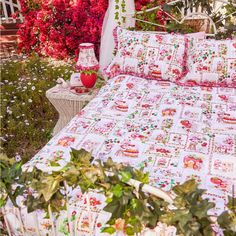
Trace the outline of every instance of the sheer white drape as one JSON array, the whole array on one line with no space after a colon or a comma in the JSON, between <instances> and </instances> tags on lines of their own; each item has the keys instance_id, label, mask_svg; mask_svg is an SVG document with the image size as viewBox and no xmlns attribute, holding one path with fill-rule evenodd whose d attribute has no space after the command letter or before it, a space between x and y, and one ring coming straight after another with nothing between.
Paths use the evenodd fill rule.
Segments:
<instances>
[{"instance_id":1,"label":"sheer white drape","mask_svg":"<svg viewBox=\"0 0 236 236\"><path fill-rule=\"evenodd\" d=\"M115 20L115 12L117 11L115 8L116 5L115 0L109 0L109 5L106 13L104 18L101 37L100 54L99 62L101 71L110 63L113 57L113 53L115 45L114 39L113 36L113 30L117 27L118 23L117 24L118 21L122 22L121 19L117 20ZM127 13L131 13L135 12L135 7L134 0L126 0L126 11ZM120 25L125 28L130 27L134 27L135 23L135 20L130 17L128 18L127 16L126 21L123 25ZM119 0L119 16L120 18L122 14L121 11L121 6L122 0Z\"/></svg>"}]
</instances>

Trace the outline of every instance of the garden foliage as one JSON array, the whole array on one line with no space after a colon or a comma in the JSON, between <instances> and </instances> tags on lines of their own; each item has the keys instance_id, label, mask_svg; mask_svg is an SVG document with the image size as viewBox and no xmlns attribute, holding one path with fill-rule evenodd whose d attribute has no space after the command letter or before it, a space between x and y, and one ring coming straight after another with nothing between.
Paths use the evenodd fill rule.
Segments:
<instances>
[{"instance_id":1,"label":"garden foliage","mask_svg":"<svg viewBox=\"0 0 236 236\"><path fill-rule=\"evenodd\" d=\"M5 158L0 157L0 169L3 174L0 179L0 185L3 186L1 192L1 205L4 205L8 197L16 205L15 199L26 191L28 193L33 191L34 194L28 194L25 203L29 212L41 209L49 213L49 208L57 216L61 210L68 210L66 200L68 197L66 194L66 185L75 188L80 188L84 194L92 189L105 194L107 204L103 210L111 213L111 218L102 229L102 232L112 234L118 231L125 233L127 235L134 235L142 231L143 227L154 228L159 221L176 227L178 235L195 236L215 236L214 231L212 227L214 223L207 211L216 205L203 197L205 190L199 189L194 179L189 180L180 185L176 185L172 190L175 195L174 201L171 206L163 200L153 195L145 194L142 190L142 186L149 183L148 173L122 164L113 162L111 158L104 162L94 159L91 154L83 149L79 150L72 149L71 154L71 159L66 166L62 167L55 161L51 161L52 171L47 173L35 168L29 173L21 172L21 163L11 163ZM226 236L235 235L236 231L235 225L236 219L235 207L234 203L235 199L229 197L228 209L219 216L217 220L223 231ZM9 188L5 188L10 184L21 184L20 190ZM128 182L132 179L140 182L139 188L134 187ZM216 229L218 226L214 225Z\"/></svg>"},{"instance_id":2,"label":"garden foliage","mask_svg":"<svg viewBox=\"0 0 236 236\"><path fill-rule=\"evenodd\" d=\"M52 130L58 117L57 113L45 96L45 92L50 88L56 84L57 78L61 77L65 79L69 79L72 72L72 68L70 65L62 64L57 66L50 63L46 60L41 59L37 56L34 55L26 60L20 61L8 61L1 65L1 131L1 148L0 152L6 153L10 157L22 157L26 162L50 139Z\"/></svg>"}]
</instances>

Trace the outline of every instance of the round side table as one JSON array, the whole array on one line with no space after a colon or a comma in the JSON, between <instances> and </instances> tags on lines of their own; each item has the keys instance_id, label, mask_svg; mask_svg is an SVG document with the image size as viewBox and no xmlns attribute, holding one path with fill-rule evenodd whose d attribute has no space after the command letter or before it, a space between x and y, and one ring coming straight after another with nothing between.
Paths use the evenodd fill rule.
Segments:
<instances>
[{"instance_id":1,"label":"round side table","mask_svg":"<svg viewBox=\"0 0 236 236\"><path fill-rule=\"evenodd\" d=\"M72 118L97 94L98 90L96 89L91 90L89 93L75 94L69 91L69 89L58 88L58 86L56 86L46 91L46 96L59 113L59 119L53 131L53 136L57 134L61 129L65 127Z\"/></svg>"}]
</instances>

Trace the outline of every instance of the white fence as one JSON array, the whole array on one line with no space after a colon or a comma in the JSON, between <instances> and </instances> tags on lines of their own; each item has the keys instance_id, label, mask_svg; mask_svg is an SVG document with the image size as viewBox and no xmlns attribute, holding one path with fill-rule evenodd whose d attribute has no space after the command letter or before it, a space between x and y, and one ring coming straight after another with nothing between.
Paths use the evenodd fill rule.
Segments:
<instances>
[{"instance_id":1,"label":"white fence","mask_svg":"<svg viewBox=\"0 0 236 236\"><path fill-rule=\"evenodd\" d=\"M15 18L12 17L13 14L20 11L21 7L20 8L20 4L18 0L0 0L0 4L1 8L0 7L1 18L1 22L4 23L15 23L21 21L22 23L23 19L23 18L21 14L19 13L17 17Z\"/></svg>"}]
</instances>

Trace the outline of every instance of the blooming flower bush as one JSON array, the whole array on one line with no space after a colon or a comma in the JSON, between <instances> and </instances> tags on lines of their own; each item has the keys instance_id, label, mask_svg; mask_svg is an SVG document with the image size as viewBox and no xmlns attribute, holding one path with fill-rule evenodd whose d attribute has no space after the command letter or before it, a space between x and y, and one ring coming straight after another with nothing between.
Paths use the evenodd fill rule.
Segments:
<instances>
[{"instance_id":1,"label":"blooming flower bush","mask_svg":"<svg viewBox=\"0 0 236 236\"><path fill-rule=\"evenodd\" d=\"M1 84L2 95L1 100L1 148L0 152L4 152L10 157L23 158L25 162L30 158L47 142L51 135L52 128L53 128L58 117L56 112L46 98L45 94L46 90L55 85L57 78L62 77L67 80L72 73L71 66L65 65L56 66L48 63L47 61L40 59L36 55L24 61L15 61L7 62L2 65Z\"/></svg>"},{"instance_id":2,"label":"blooming flower bush","mask_svg":"<svg viewBox=\"0 0 236 236\"><path fill-rule=\"evenodd\" d=\"M24 18L24 23L20 25L18 33L20 38L19 49L20 51L28 53L33 51L39 54L49 56L58 59L67 59L78 55L78 45L83 42L90 42L95 44L96 54L98 52L103 19L108 4L108 0L77 0L73 1L67 0L39 0L35 1L29 0L20 0L22 11Z\"/></svg>"},{"instance_id":3,"label":"blooming flower bush","mask_svg":"<svg viewBox=\"0 0 236 236\"><path fill-rule=\"evenodd\" d=\"M24 17L24 23L21 24L18 32L20 41L19 45L19 51L29 53L33 51L41 55L49 56L58 59L65 59L77 57L79 52L78 45L83 42L90 42L95 44L95 50L97 57L98 55L103 20L108 4L108 0L76 0L72 1L68 0L39 0L35 1L29 0L20 0L22 10L21 10ZM150 7L161 4L166 1L160 0L136 0L136 9L139 10L145 6ZM150 17L161 24L165 24L165 14L161 11L157 11ZM139 24L137 28L141 28Z\"/></svg>"}]
</instances>

